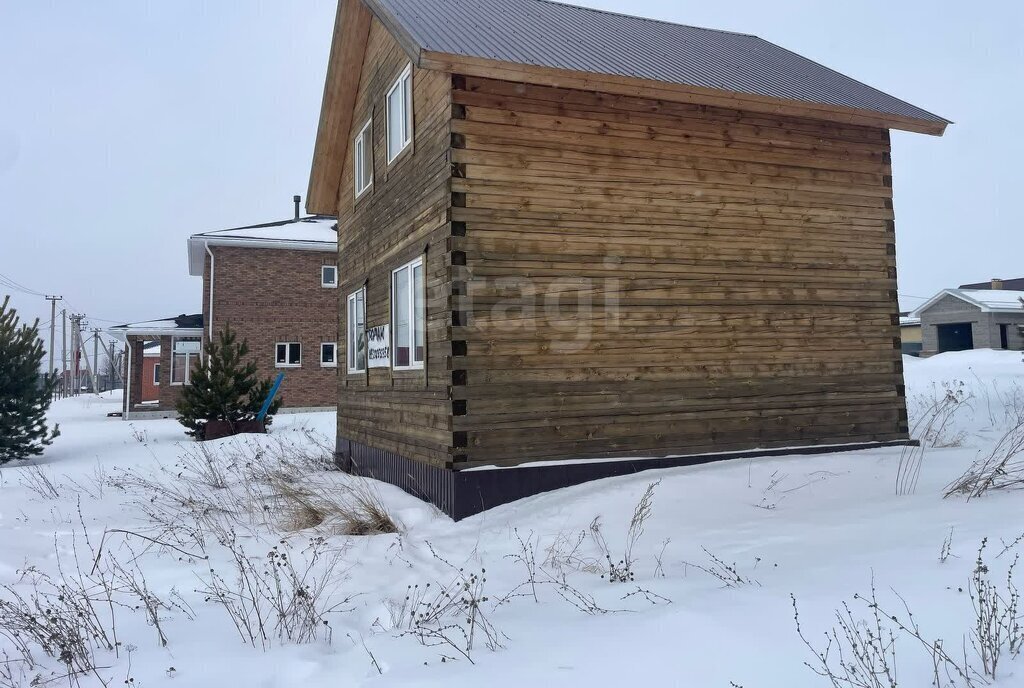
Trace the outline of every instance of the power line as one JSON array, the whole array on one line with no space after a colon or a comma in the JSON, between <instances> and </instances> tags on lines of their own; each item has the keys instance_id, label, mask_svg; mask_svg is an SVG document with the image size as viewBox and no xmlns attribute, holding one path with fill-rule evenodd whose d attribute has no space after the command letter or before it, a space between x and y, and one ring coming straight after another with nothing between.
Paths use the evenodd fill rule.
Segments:
<instances>
[{"instance_id":1,"label":"power line","mask_svg":"<svg viewBox=\"0 0 1024 688\"><path fill-rule=\"evenodd\" d=\"M28 295L44 297L45 294L31 289L21 284L9 277L2 274L0 274L0 283L10 288Z\"/></svg>"}]
</instances>

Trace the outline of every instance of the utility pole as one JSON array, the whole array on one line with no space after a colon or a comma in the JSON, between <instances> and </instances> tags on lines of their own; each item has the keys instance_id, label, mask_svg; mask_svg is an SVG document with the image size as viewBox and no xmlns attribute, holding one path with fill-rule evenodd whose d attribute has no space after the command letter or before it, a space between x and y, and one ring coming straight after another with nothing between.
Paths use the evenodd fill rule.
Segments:
<instances>
[{"instance_id":1,"label":"utility pole","mask_svg":"<svg viewBox=\"0 0 1024 688\"><path fill-rule=\"evenodd\" d=\"M92 370L93 376L93 390L94 394L99 394L98 379L98 358L99 338L100 328L93 328L93 366Z\"/></svg>"},{"instance_id":2,"label":"utility pole","mask_svg":"<svg viewBox=\"0 0 1024 688\"><path fill-rule=\"evenodd\" d=\"M71 361L72 373L72 385L73 383L72 395L76 397L79 393L81 385L81 330L83 314L71 314L70 317L72 325L71 333L72 357Z\"/></svg>"},{"instance_id":3,"label":"utility pole","mask_svg":"<svg viewBox=\"0 0 1024 688\"><path fill-rule=\"evenodd\" d=\"M82 327L87 327L88 323L84 319L85 315L79 315L77 335L77 348L76 353L79 357L79 378L78 387L80 388L83 382L91 379L92 390L95 392L96 386L96 375L95 371L90 363L88 354L86 350L87 340L83 339ZM89 377L82 378L81 362L84 362L85 368L85 372Z\"/></svg>"},{"instance_id":4,"label":"utility pole","mask_svg":"<svg viewBox=\"0 0 1024 688\"><path fill-rule=\"evenodd\" d=\"M100 393L98 383L99 378L98 359L98 344L99 340L98 336L99 330L98 328L91 328L93 345L92 359L93 391L96 394Z\"/></svg>"},{"instance_id":5,"label":"utility pole","mask_svg":"<svg viewBox=\"0 0 1024 688\"><path fill-rule=\"evenodd\" d=\"M55 373L54 362L56 308L57 301L62 300L62 296L46 296L45 299L51 302L51 316L50 327L49 352L49 364L48 375L52 377Z\"/></svg>"},{"instance_id":6,"label":"utility pole","mask_svg":"<svg viewBox=\"0 0 1024 688\"><path fill-rule=\"evenodd\" d=\"M113 390L114 384L120 383L121 377L121 372L120 367L118 364L118 357L115 351L115 344L112 340L109 344L109 353L107 353L110 367L111 383L111 387Z\"/></svg>"}]
</instances>

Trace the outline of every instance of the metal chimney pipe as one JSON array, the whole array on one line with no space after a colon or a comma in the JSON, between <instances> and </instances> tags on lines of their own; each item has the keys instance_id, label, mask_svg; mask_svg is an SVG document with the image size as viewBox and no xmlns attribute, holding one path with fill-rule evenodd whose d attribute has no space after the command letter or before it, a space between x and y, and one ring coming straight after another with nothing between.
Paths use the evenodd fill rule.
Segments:
<instances>
[{"instance_id":1,"label":"metal chimney pipe","mask_svg":"<svg viewBox=\"0 0 1024 688\"><path fill-rule=\"evenodd\" d=\"M294 208L294 220L300 220L300 214L301 196L296 195L293 196Z\"/></svg>"},{"instance_id":2,"label":"metal chimney pipe","mask_svg":"<svg viewBox=\"0 0 1024 688\"><path fill-rule=\"evenodd\" d=\"M999 278L991 278L991 290L1003 290L1004 286L1003 280Z\"/></svg>"}]
</instances>

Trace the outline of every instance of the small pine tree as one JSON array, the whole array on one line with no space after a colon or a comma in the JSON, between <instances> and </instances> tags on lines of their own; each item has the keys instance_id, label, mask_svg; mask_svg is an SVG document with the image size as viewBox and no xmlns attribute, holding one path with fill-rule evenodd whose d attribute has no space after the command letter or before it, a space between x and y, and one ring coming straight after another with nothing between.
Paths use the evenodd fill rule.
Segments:
<instances>
[{"instance_id":1,"label":"small pine tree","mask_svg":"<svg viewBox=\"0 0 1024 688\"><path fill-rule=\"evenodd\" d=\"M206 425L211 421L225 421L232 424L255 420L273 384L268 380L258 380L256 363L245 361L249 353L247 341L238 342L235 334L227 327L218 334L218 342L208 342L204 358L192 369L190 384L185 386L177 406L180 421L187 429L187 434L199 440L204 439ZM280 408L281 399L277 398L271 405L265 421L266 426L271 423L271 417Z\"/></svg>"},{"instance_id":2,"label":"small pine tree","mask_svg":"<svg viewBox=\"0 0 1024 688\"><path fill-rule=\"evenodd\" d=\"M9 295L0 306L0 465L38 455L59 435L58 427L48 431L45 418L56 382L55 374L39 375L45 354L42 341L38 335L38 319L31 327L20 323L16 310L9 307Z\"/></svg>"}]
</instances>

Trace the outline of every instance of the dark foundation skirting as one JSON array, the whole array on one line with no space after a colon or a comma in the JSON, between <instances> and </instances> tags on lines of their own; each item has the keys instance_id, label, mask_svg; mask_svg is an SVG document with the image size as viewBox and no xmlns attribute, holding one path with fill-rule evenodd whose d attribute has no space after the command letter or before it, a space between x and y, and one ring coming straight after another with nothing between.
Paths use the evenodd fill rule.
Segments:
<instances>
[{"instance_id":1,"label":"dark foundation skirting","mask_svg":"<svg viewBox=\"0 0 1024 688\"><path fill-rule=\"evenodd\" d=\"M539 466L527 464L516 467L457 471L430 465L344 438L338 438L335 460L341 469L353 474L388 482L419 498L429 502L456 521L497 506L533 495L598 479L632 474L649 470L697 465L730 459L842 452L896 446L917 445L916 440L900 440L836 445L742 451L645 459L610 459L582 462L548 463Z\"/></svg>"}]
</instances>

